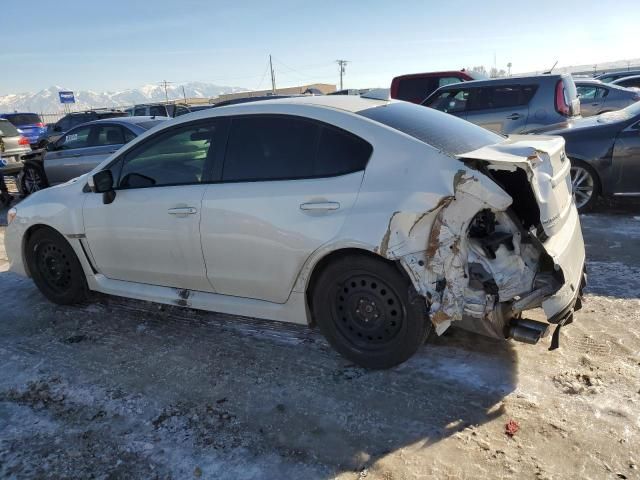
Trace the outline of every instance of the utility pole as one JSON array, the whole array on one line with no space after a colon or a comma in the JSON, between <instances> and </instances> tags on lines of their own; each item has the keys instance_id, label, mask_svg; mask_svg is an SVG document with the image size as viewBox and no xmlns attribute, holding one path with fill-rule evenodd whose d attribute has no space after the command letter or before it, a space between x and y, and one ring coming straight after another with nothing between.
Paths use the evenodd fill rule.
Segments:
<instances>
[{"instance_id":1,"label":"utility pole","mask_svg":"<svg viewBox=\"0 0 640 480\"><path fill-rule=\"evenodd\" d=\"M508 64L507 62L508 73L509 78L511 76L511 72L512 64L510 61Z\"/></svg>"},{"instance_id":2,"label":"utility pole","mask_svg":"<svg viewBox=\"0 0 640 480\"><path fill-rule=\"evenodd\" d=\"M187 104L187 100L185 90L183 85L182 88L183 96L185 104Z\"/></svg>"},{"instance_id":3,"label":"utility pole","mask_svg":"<svg viewBox=\"0 0 640 480\"><path fill-rule=\"evenodd\" d=\"M161 83L160 81L160 85L164 87L165 97L165 103L169 104L168 97L167 87L170 83L171 84L174 82L169 82L165 80L164 79Z\"/></svg>"},{"instance_id":4,"label":"utility pole","mask_svg":"<svg viewBox=\"0 0 640 480\"><path fill-rule=\"evenodd\" d=\"M345 69L348 62L347 60L336 60L336 64L337 62L339 66L340 80L340 90L344 89L343 88L343 77L346 73L345 74Z\"/></svg>"},{"instance_id":5,"label":"utility pole","mask_svg":"<svg viewBox=\"0 0 640 480\"><path fill-rule=\"evenodd\" d=\"M273 68L271 55L269 55L269 62L271 75L272 89L272 94L275 95L276 93L276 89L275 74Z\"/></svg>"}]
</instances>

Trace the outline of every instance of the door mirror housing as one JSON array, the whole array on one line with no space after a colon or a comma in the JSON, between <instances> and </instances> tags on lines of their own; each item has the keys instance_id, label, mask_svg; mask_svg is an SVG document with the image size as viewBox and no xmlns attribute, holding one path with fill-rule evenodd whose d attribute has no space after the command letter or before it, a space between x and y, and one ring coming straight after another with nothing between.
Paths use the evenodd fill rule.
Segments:
<instances>
[{"instance_id":1,"label":"door mirror housing","mask_svg":"<svg viewBox=\"0 0 640 480\"><path fill-rule=\"evenodd\" d=\"M90 184L91 190L95 193L105 193L113 190L113 179L112 172L107 169L98 172L91 177L92 182Z\"/></svg>"}]
</instances>

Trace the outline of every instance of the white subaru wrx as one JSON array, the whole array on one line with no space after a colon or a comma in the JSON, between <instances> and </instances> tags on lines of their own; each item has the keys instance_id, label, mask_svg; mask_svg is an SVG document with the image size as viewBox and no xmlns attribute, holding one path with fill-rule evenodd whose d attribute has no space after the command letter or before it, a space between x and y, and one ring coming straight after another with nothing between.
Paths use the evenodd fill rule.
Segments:
<instances>
[{"instance_id":1,"label":"white subaru wrx","mask_svg":"<svg viewBox=\"0 0 640 480\"><path fill-rule=\"evenodd\" d=\"M568 324L579 305L584 281L585 250L561 137L502 137L450 115L409 103L348 96L278 99L204 110L161 124L123 147L89 174L32 195L10 211L5 245L13 272L31 276L42 293L54 303L69 304L85 300L89 290L194 308L318 326L331 344L344 356L365 367L386 368L407 360L420 346L433 325L440 335L453 323L487 335L535 343L548 332L549 324ZM549 322L524 319L523 312L541 306Z\"/></svg>"}]
</instances>

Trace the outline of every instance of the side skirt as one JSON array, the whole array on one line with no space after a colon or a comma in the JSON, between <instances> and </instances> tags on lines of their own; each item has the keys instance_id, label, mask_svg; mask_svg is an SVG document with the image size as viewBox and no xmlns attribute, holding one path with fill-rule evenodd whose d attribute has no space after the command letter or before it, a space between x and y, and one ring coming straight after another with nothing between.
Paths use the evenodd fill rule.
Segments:
<instances>
[{"instance_id":1,"label":"side skirt","mask_svg":"<svg viewBox=\"0 0 640 480\"><path fill-rule=\"evenodd\" d=\"M121 297L130 298L215 312L307 325L308 321L304 293L292 292L287 302L283 304L278 304L265 301L190 290L109 279L100 273L93 275L87 275L87 280L90 290Z\"/></svg>"}]
</instances>

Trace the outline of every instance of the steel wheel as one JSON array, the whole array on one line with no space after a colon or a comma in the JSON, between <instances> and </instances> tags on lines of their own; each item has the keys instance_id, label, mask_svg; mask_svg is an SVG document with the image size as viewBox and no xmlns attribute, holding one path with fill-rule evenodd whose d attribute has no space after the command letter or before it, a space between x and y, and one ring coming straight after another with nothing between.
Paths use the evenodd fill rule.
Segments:
<instances>
[{"instance_id":1,"label":"steel wheel","mask_svg":"<svg viewBox=\"0 0 640 480\"><path fill-rule=\"evenodd\" d=\"M589 204L593 198L595 193L595 181L590 171L583 167L578 165L573 165L570 170L572 183L572 189L575 196L576 205L579 210Z\"/></svg>"},{"instance_id":2,"label":"steel wheel","mask_svg":"<svg viewBox=\"0 0 640 480\"><path fill-rule=\"evenodd\" d=\"M31 194L42 189L44 184L43 179L38 169L28 166L23 169L23 177L22 182L24 190L26 194Z\"/></svg>"},{"instance_id":3,"label":"steel wheel","mask_svg":"<svg viewBox=\"0 0 640 480\"><path fill-rule=\"evenodd\" d=\"M399 297L388 284L378 278L368 274L357 274L346 279L336 293L335 311L336 326L341 335L350 343L359 348L364 350L383 347L393 341L401 330L406 316Z\"/></svg>"},{"instance_id":4,"label":"steel wheel","mask_svg":"<svg viewBox=\"0 0 640 480\"><path fill-rule=\"evenodd\" d=\"M72 281L72 273L71 260L63 250L59 246L52 242L42 242L37 248L35 253L36 257L36 263L38 270L47 286L56 293L64 293L71 287Z\"/></svg>"}]
</instances>

